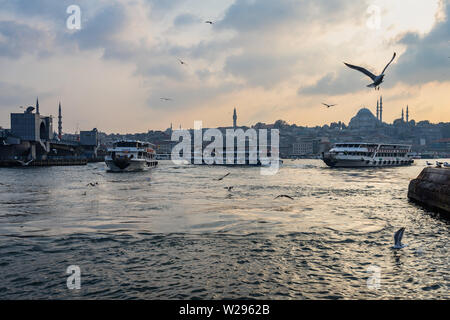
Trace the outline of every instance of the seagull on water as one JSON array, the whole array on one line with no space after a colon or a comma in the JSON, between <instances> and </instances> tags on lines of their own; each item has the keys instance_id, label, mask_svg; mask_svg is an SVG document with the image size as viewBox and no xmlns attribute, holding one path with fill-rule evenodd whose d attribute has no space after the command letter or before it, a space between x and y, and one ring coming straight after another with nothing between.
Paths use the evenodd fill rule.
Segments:
<instances>
[{"instance_id":1,"label":"seagull on water","mask_svg":"<svg viewBox=\"0 0 450 320\"><path fill-rule=\"evenodd\" d=\"M217 181L221 181L222 180L226 177L230 175L230 173L228 173L222 177L218 179L217 180Z\"/></svg>"},{"instance_id":2,"label":"seagull on water","mask_svg":"<svg viewBox=\"0 0 450 320\"><path fill-rule=\"evenodd\" d=\"M287 198L291 200L294 200L294 198L290 196L286 195L280 195L275 198L276 199L283 198Z\"/></svg>"},{"instance_id":3,"label":"seagull on water","mask_svg":"<svg viewBox=\"0 0 450 320\"><path fill-rule=\"evenodd\" d=\"M334 104L330 105L325 103L321 103L328 108L332 107L337 105L338 104Z\"/></svg>"},{"instance_id":4,"label":"seagull on water","mask_svg":"<svg viewBox=\"0 0 450 320\"><path fill-rule=\"evenodd\" d=\"M377 76L372 73L366 69L365 68L349 64L344 62L345 65L352 69L359 71L363 73L372 79L373 83L366 86L368 87L372 87L376 90L379 90L379 87L383 81L385 74L384 74L389 65L390 65L395 58L396 57L396 53L394 51L394 54L391 60L386 66L381 74Z\"/></svg>"},{"instance_id":5,"label":"seagull on water","mask_svg":"<svg viewBox=\"0 0 450 320\"><path fill-rule=\"evenodd\" d=\"M394 239L395 243L393 247L395 249L401 249L407 246L408 245L404 244L401 243L405 229L403 226L402 228L397 231L394 235Z\"/></svg>"},{"instance_id":6,"label":"seagull on water","mask_svg":"<svg viewBox=\"0 0 450 320\"><path fill-rule=\"evenodd\" d=\"M230 186L228 187L224 187L224 189L228 190L230 193L232 191L233 187L234 186Z\"/></svg>"}]
</instances>

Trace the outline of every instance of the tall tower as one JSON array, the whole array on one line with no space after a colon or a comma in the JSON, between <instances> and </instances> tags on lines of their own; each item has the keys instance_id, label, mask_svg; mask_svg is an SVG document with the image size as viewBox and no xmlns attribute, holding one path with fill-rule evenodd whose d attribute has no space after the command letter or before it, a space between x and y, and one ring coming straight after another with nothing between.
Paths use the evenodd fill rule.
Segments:
<instances>
[{"instance_id":1,"label":"tall tower","mask_svg":"<svg viewBox=\"0 0 450 320\"><path fill-rule=\"evenodd\" d=\"M381 119L379 117L379 100L377 100L377 107L376 114L377 120Z\"/></svg>"},{"instance_id":2,"label":"tall tower","mask_svg":"<svg viewBox=\"0 0 450 320\"><path fill-rule=\"evenodd\" d=\"M382 116L383 112L383 108L382 95L380 98L380 119L379 119L381 123L383 120Z\"/></svg>"},{"instance_id":3,"label":"tall tower","mask_svg":"<svg viewBox=\"0 0 450 320\"><path fill-rule=\"evenodd\" d=\"M402 114L401 119L403 123L404 121L404 110L402 107Z\"/></svg>"},{"instance_id":4,"label":"tall tower","mask_svg":"<svg viewBox=\"0 0 450 320\"><path fill-rule=\"evenodd\" d=\"M36 106L36 114L40 114L39 109L39 102L37 97Z\"/></svg>"},{"instance_id":5,"label":"tall tower","mask_svg":"<svg viewBox=\"0 0 450 320\"><path fill-rule=\"evenodd\" d=\"M409 123L409 107L407 104L406 115L406 122Z\"/></svg>"},{"instance_id":6,"label":"tall tower","mask_svg":"<svg viewBox=\"0 0 450 320\"><path fill-rule=\"evenodd\" d=\"M233 127L236 128L237 126L237 117L236 108L234 108L233 119Z\"/></svg>"},{"instance_id":7,"label":"tall tower","mask_svg":"<svg viewBox=\"0 0 450 320\"><path fill-rule=\"evenodd\" d=\"M58 119L58 137L61 141L62 137L62 116L61 103L59 102Z\"/></svg>"}]
</instances>

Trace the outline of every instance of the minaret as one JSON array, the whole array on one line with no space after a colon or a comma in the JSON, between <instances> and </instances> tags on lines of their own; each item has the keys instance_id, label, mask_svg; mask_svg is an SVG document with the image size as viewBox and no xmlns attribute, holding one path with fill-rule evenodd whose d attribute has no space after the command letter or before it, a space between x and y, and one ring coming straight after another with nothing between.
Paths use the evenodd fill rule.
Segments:
<instances>
[{"instance_id":1,"label":"minaret","mask_svg":"<svg viewBox=\"0 0 450 320\"><path fill-rule=\"evenodd\" d=\"M62 116L61 103L59 103L58 118L58 137L61 141L62 137Z\"/></svg>"},{"instance_id":2,"label":"minaret","mask_svg":"<svg viewBox=\"0 0 450 320\"><path fill-rule=\"evenodd\" d=\"M401 119L403 123L404 121L404 110L402 107L402 114Z\"/></svg>"},{"instance_id":3,"label":"minaret","mask_svg":"<svg viewBox=\"0 0 450 320\"><path fill-rule=\"evenodd\" d=\"M383 108L382 95L380 98L380 119L379 119L381 123L383 120L382 116L383 112Z\"/></svg>"},{"instance_id":4,"label":"minaret","mask_svg":"<svg viewBox=\"0 0 450 320\"><path fill-rule=\"evenodd\" d=\"M406 115L406 122L409 123L409 107L407 104Z\"/></svg>"},{"instance_id":5,"label":"minaret","mask_svg":"<svg viewBox=\"0 0 450 320\"><path fill-rule=\"evenodd\" d=\"M236 108L234 108L233 119L233 127L236 128L237 126L237 117Z\"/></svg>"},{"instance_id":6,"label":"minaret","mask_svg":"<svg viewBox=\"0 0 450 320\"><path fill-rule=\"evenodd\" d=\"M40 114L39 109L39 102L37 97L36 106L36 114Z\"/></svg>"},{"instance_id":7,"label":"minaret","mask_svg":"<svg viewBox=\"0 0 450 320\"><path fill-rule=\"evenodd\" d=\"M379 102L377 99L377 106L376 115L378 121L379 119Z\"/></svg>"}]
</instances>

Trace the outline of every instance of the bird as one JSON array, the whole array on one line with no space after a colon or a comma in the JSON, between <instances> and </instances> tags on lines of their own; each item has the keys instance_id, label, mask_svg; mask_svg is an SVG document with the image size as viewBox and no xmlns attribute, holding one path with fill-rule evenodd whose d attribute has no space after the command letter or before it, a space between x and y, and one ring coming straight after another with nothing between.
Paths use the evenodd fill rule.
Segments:
<instances>
[{"instance_id":1,"label":"bird","mask_svg":"<svg viewBox=\"0 0 450 320\"><path fill-rule=\"evenodd\" d=\"M401 249L407 246L408 245L404 244L401 243L405 229L403 226L402 228L397 231L394 235L394 243L395 241L393 248L396 249Z\"/></svg>"},{"instance_id":2,"label":"bird","mask_svg":"<svg viewBox=\"0 0 450 320\"><path fill-rule=\"evenodd\" d=\"M337 105L338 104L334 104L330 105L325 103L322 103L323 105L329 108Z\"/></svg>"},{"instance_id":3,"label":"bird","mask_svg":"<svg viewBox=\"0 0 450 320\"><path fill-rule=\"evenodd\" d=\"M274 199L283 198L287 198L291 200L294 200L294 198L290 196L286 195L279 195Z\"/></svg>"},{"instance_id":4,"label":"bird","mask_svg":"<svg viewBox=\"0 0 450 320\"><path fill-rule=\"evenodd\" d=\"M450 164L448 162L444 162L443 166L444 164L444 167L450 167Z\"/></svg>"},{"instance_id":5,"label":"bird","mask_svg":"<svg viewBox=\"0 0 450 320\"><path fill-rule=\"evenodd\" d=\"M160 100L169 101L173 100L170 98L161 97Z\"/></svg>"},{"instance_id":6,"label":"bird","mask_svg":"<svg viewBox=\"0 0 450 320\"><path fill-rule=\"evenodd\" d=\"M389 65L390 65L395 58L396 57L396 53L394 51L394 54L391 60L386 66L381 74L377 76L372 73L366 69L365 68L349 64L344 62L345 65L352 69L359 71L363 73L372 79L373 83L366 86L368 87L372 87L376 90L379 90L379 87L383 81L385 74L384 74Z\"/></svg>"},{"instance_id":7,"label":"bird","mask_svg":"<svg viewBox=\"0 0 450 320\"><path fill-rule=\"evenodd\" d=\"M232 191L233 187L234 186L230 186L228 187L224 187L224 189L227 189L230 193Z\"/></svg>"},{"instance_id":8,"label":"bird","mask_svg":"<svg viewBox=\"0 0 450 320\"><path fill-rule=\"evenodd\" d=\"M217 181L221 181L226 177L230 175L230 173L228 173L222 177L218 179L217 180Z\"/></svg>"},{"instance_id":9,"label":"bird","mask_svg":"<svg viewBox=\"0 0 450 320\"><path fill-rule=\"evenodd\" d=\"M433 165L432 164L431 162L427 161L426 160L426 165L429 166Z\"/></svg>"},{"instance_id":10,"label":"bird","mask_svg":"<svg viewBox=\"0 0 450 320\"><path fill-rule=\"evenodd\" d=\"M206 21L204 22L211 25L215 23L211 21L210 21Z\"/></svg>"},{"instance_id":11,"label":"bird","mask_svg":"<svg viewBox=\"0 0 450 320\"><path fill-rule=\"evenodd\" d=\"M85 186L90 186L94 187L94 186L98 185L98 182L92 183L93 182L89 183Z\"/></svg>"},{"instance_id":12,"label":"bird","mask_svg":"<svg viewBox=\"0 0 450 320\"><path fill-rule=\"evenodd\" d=\"M26 162L19 160L15 160L18 162L23 166L27 166L32 162L35 160L33 159L31 160L30 160L27 162Z\"/></svg>"},{"instance_id":13,"label":"bird","mask_svg":"<svg viewBox=\"0 0 450 320\"><path fill-rule=\"evenodd\" d=\"M443 163L438 161L436 161L436 167L441 168Z\"/></svg>"},{"instance_id":14,"label":"bird","mask_svg":"<svg viewBox=\"0 0 450 320\"><path fill-rule=\"evenodd\" d=\"M187 65L187 63L180 59L178 59L181 64L183 65Z\"/></svg>"}]
</instances>

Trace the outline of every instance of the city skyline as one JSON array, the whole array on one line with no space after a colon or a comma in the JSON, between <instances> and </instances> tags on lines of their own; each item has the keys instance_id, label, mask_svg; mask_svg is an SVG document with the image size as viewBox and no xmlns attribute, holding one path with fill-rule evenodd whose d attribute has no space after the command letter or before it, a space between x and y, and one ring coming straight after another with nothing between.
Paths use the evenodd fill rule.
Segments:
<instances>
[{"instance_id":1,"label":"city skyline","mask_svg":"<svg viewBox=\"0 0 450 320\"><path fill-rule=\"evenodd\" d=\"M234 107L238 109L239 125L251 125L258 122L271 123L281 119L291 124L312 127L338 121L346 123L364 106L375 114L377 96L383 95L384 105L383 120L389 124L400 117L401 110L409 104L410 118L417 121L450 122L449 94L450 83L446 69L449 65L449 1L410 1L405 15L401 1L366 1L357 4L344 0L332 5L325 1L245 1L212 1L206 4L199 1L179 0L169 4L155 0L119 1L113 3L102 1L78 1L81 11L81 30L67 30L66 25L68 1L43 1L33 6L21 1L0 1L0 68L0 126L9 128L9 113L20 111L19 106L31 103L39 96L42 113L57 117L59 100L63 104L64 132L96 127L103 132L144 132L149 129L164 130L173 122L174 126L192 127L195 120L202 120L208 128L229 125ZM380 70L395 50L398 54L379 93L367 88L367 79L347 69L342 61L361 64L372 70ZM380 9L380 25L370 25L371 5ZM321 101L336 103L337 107L325 110ZM205 20L214 20L214 25L204 24ZM167 102L160 97L171 97ZM177 59L185 61L183 66Z\"/></svg>"}]
</instances>

